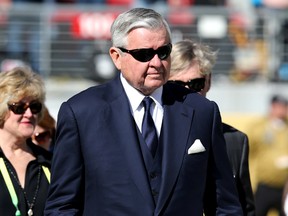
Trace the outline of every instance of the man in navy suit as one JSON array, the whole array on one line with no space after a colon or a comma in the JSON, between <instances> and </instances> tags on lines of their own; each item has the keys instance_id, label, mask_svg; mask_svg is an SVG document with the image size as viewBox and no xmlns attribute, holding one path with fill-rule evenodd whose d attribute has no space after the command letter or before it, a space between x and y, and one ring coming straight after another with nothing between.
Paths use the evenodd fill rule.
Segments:
<instances>
[{"instance_id":1,"label":"man in navy suit","mask_svg":"<svg viewBox=\"0 0 288 216\"><path fill-rule=\"evenodd\" d=\"M56 141L51 171L51 185L46 205L45 215L153 216L203 216L203 202L207 178L216 185L217 201L216 215L243 215L236 188L233 182L233 176L226 152L225 143L221 128L221 118L217 105L197 93L193 93L189 90L173 84L165 84L169 76L171 60L170 55L172 46L170 29L167 23L160 14L151 9L135 8L121 14L116 18L111 28L113 47L110 48L110 55L115 65L121 72L115 79L105 84L90 88L74 96L62 104L58 115ZM155 152L148 147L143 135L146 130L142 127L146 114L152 116L156 131L156 142ZM142 100L149 97L152 102L152 107L146 112Z\"/></svg>"}]
</instances>

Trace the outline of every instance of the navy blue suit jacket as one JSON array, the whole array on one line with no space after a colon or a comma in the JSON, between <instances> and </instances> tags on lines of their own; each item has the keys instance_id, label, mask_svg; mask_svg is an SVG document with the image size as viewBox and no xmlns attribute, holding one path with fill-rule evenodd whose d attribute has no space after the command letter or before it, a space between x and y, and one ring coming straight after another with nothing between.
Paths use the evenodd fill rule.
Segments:
<instances>
[{"instance_id":1,"label":"navy blue suit jacket","mask_svg":"<svg viewBox=\"0 0 288 216\"><path fill-rule=\"evenodd\" d=\"M46 205L45 215L130 216L154 216L158 215L173 216L177 215L186 216L202 216L203 210L203 200L207 175L211 175L216 184L217 196L217 215L242 215L242 212L227 155L224 138L221 129L221 119L217 105L198 94L172 84L165 84L163 90L163 101L164 113L162 131L165 135L163 139L162 180L161 187L157 204L154 203L140 147L136 124L130 110L129 102L118 76L116 79L103 85L92 87L78 94L62 104L58 116L56 142L52 164L50 191ZM188 155L188 149L196 139L200 139L206 151Z\"/></svg>"}]
</instances>

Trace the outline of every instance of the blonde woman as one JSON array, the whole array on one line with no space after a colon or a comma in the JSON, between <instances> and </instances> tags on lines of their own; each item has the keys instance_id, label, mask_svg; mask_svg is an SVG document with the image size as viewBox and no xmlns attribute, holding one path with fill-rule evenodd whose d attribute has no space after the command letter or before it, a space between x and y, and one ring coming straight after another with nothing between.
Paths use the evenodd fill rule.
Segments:
<instances>
[{"instance_id":1,"label":"blonde woman","mask_svg":"<svg viewBox=\"0 0 288 216\"><path fill-rule=\"evenodd\" d=\"M0 197L0 215L5 215L10 216L14 215L18 216L35 215L39 216L43 215L43 211L49 184L49 173L51 153L32 143L30 138L34 131L36 124L41 118L43 114L42 106L45 99L45 93L44 84L40 76L32 72L27 68L21 68L19 67L14 69L0 73L0 186L1 190Z\"/></svg>"}]
</instances>

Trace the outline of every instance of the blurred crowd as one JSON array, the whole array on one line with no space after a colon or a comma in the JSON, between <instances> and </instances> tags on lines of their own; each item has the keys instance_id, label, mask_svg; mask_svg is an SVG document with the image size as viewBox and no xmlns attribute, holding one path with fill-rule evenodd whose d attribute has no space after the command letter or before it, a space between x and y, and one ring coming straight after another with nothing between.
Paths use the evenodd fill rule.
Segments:
<instances>
[{"instance_id":1,"label":"blurred crowd","mask_svg":"<svg viewBox=\"0 0 288 216\"><path fill-rule=\"evenodd\" d=\"M51 3L68 4L72 4L77 3L84 4L88 3L89 4L97 3L104 4L131 4L131 5L136 3L150 5L148 4L161 3L167 3L176 6L194 6L192 5L199 6L197 5L206 6L221 6L225 5L229 7L234 7L239 9L243 8L245 10L249 10L249 6L258 7L265 7L279 9L283 9L288 7L288 4L286 0L247 0L243 1L231 0L0 0L1 7L8 6L13 3Z\"/></svg>"},{"instance_id":2,"label":"blurred crowd","mask_svg":"<svg viewBox=\"0 0 288 216\"><path fill-rule=\"evenodd\" d=\"M228 44L232 43L235 48L232 53L233 57L227 55L220 61L227 62L234 61L230 74L230 78L234 81L245 81L251 79L256 75L267 77L267 73L278 74L272 79L279 80L284 79L288 80L288 54L288 45L287 31L288 21L278 20L271 15L271 19L259 20L254 11L259 8L265 8L275 10L284 10L288 8L288 0L246 0L242 1L234 0L0 0L0 11L6 11L14 5L30 3L37 4L44 4L73 5L78 4L82 6L93 5L105 5L135 7L149 7L165 5L173 7L173 10L181 7L202 6L216 7L220 6L229 8L232 12L229 18L228 29L228 35L223 41L219 39L219 44ZM28 17L22 14L15 14L5 19L12 23L8 26L7 33L8 39L5 43L5 50L1 50L8 59L20 59L29 63L34 71L41 73L41 69L39 56L41 56L41 42L40 28L41 17L31 16ZM4 61L4 69L11 69L10 65L22 63L18 61ZM192 16L189 11L181 11L180 15L177 11L176 15L180 20L179 16ZM258 27L262 22L266 22L266 29L259 29ZM270 41L275 42L277 46L267 44L267 38L271 37ZM223 46L218 48L224 52L226 48ZM22 43L23 39L30 42L26 44ZM267 35L265 39L262 37L264 31ZM250 55L256 56L252 62Z\"/></svg>"},{"instance_id":3,"label":"blurred crowd","mask_svg":"<svg viewBox=\"0 0 288 216\"><path fill-rule=\"evenodd\" d=\"M64 3L62 4L69 3L105 3L105 1L97 0L2 0L0 1L1 5L12 3ZM246 3L247 2L253 5L258 7L261 6L266 6L276 8L284 8L288 6L288 4L286 0L246 0ZM187 5L223 5L228 4L232 2L235 4L237 1L231 0L226 0L228 1L222 0L183 0L181 1L185 1ZM155 1L150 0L150 2L163 1L163 2L166 0L153 0ZM178 1L180 0L176 1L179 2L182 0ZM244 4L245 2L245 1L243 1ZM149 2L149 0L146 1Z\"/></svg>"}]
</instances>

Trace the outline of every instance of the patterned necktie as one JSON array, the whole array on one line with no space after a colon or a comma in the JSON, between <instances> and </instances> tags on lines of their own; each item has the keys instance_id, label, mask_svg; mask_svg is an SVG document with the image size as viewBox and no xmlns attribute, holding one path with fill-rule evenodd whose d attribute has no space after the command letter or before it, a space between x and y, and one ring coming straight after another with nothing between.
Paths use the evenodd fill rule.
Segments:
<instances>
[{"instance_id":1,"label":"patterned necktie","mask_svg":"<svg viewBox=\"0 0 288 216\"><path fill-rule=\"evenodd\" d=\"M150 112L150 108L153 102L153 100L149 97L145 97L143 100L143 104L145 112L144 115L142 125L142 134L147 145L153 157L155 156L155 153L157 148L158 142L158 138L154 122Z\"/></svg>"}]
</instances>

